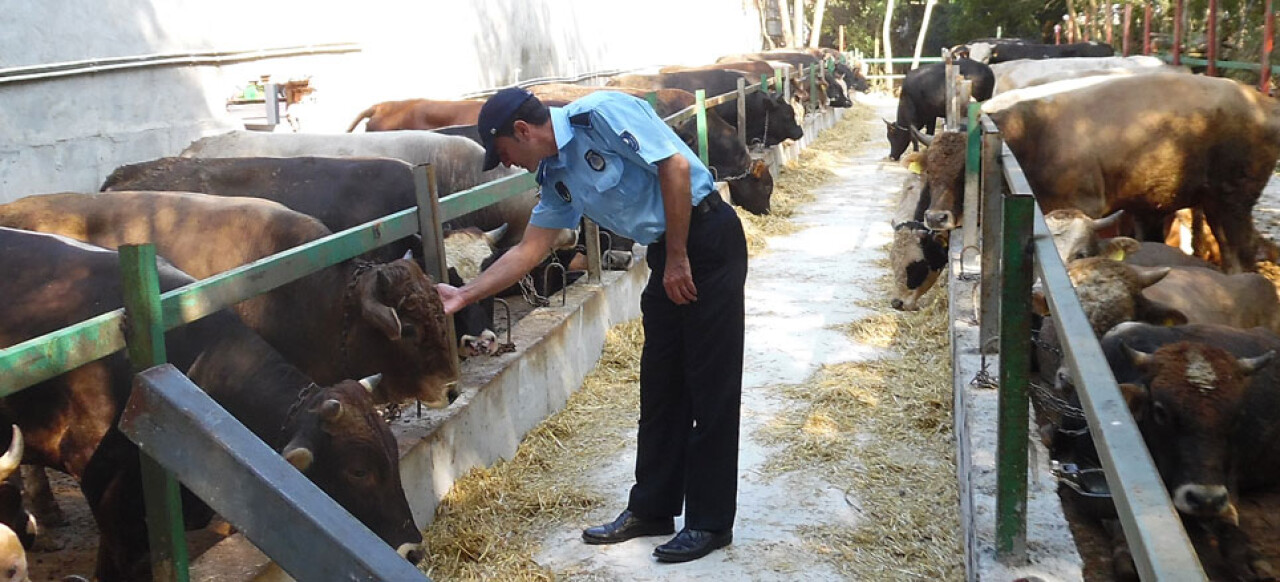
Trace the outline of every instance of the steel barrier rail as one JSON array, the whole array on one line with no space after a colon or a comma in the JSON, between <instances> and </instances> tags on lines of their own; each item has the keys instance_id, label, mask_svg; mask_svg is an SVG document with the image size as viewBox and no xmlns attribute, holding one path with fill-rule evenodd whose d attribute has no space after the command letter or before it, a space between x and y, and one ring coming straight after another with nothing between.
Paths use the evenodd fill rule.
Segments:
<instances>
[{"instance_id":1,"label":"steel barrier rail","mask_svg":"<svg viewBox=\"0 0 1280 582\"><path fill-rule=\"evenodd\" d=\"M1139 573L1143 580L1206 580L1204 572L1130 412L1120 393L1110 369L1081 306L1037 203L1032 214L1031 253L1055 322L1066 365L1070 371L1098 451L1117 512ZM1032 196L1032 191L1017 161L1007 146L1002 146L999 158L1007 197L1026 198ZM1025 276L1017 278L1018 289L1005 288L1001 295L1008 298L1014 293L1030 297L1030 281ZM1009 353L1001 353L1002 380L1006 360L1011 359L1023 367L1030 360L1024 355L1009 358ZM1007 507L998 503L997 525L1009 518ZM986 131L994 132L995 128L989 117L983 115L982 122ZM1030 350L1030 341L1003 348ZM1005 239L1005 252L1018 248L1017 242ZM984 240L984 255L994 247L996 240ZM1024 468L1021 473L1006 478L1021 480L1025 486L1026 472ZM1011 427L1027 439L1025 419L1021 427ZM1004 270L1014 266L1007 255L1001 262ZM1007 228L1010 221L997 215ZM1002 305L999 314L1007 314L1006 306ZM1001 468L1010 460L999 459ZM992 213L986 213L983 219L991 219ZM984 319L995 314L983 312ZM1025 522L1020 526L1025 537Z\"/></svg>"}]
</instances>

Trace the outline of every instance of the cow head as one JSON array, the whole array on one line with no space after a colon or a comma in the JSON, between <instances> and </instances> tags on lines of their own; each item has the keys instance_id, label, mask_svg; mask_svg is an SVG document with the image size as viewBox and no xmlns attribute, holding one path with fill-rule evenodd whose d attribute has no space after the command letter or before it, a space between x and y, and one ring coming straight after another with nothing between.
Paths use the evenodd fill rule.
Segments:
<instances>
[{"instance_id":1,"label":"cow head","mask_svg":"<svg viewBox=\"0 0 1280 582\"><path fill-rule=\"evenodd\" d=\"M445 231L443 238L446 261L449 268L455 269L464 282L470 281L480 274L482 263L493 254L497 244L505 234L509 224L505 223L492 231L485 231L477 227L470 227Z\"/></svg>"},{"instance_id":2,"label":"cow head","mask_svg":"<svg viewBox=\"0 0 1280 582\"><path fill-rule=\"evenodd\" d=\"M948 230L961 226L964 174L966 160L967 136L964 132L942 131L931 138L912 127L912 132L916 137L927 145L923 164L926 183L925 194L930 198L930 205L924 215L924 223L932 229Z\"/></svg>"},{"instance_id":3,"label":"cow head","mask_svg":"<svg viewBox=\"0 0 1280 582\"><path fill-rule=\"evenodd\" d=\"M897 162L909 146L913 144L912 133L908 127L901 125L896 122L892 122L882 118L887 127L886 138L891 143L891 151L888 158Z\"/></svg>"},{"instance_id":4,"label":"cow head","mask_svg":"<svg viewBox=\"0 0 1280 582\"><path fill-rule=\"evenodd\" d=\"M1159 282L1170 272L1169 268L1144 269L1105 258L1093 257L1073 261L1067 266L1068 274L1084 311L1096 335L1100 337L1115 326L1126 321L1145 321L1159 325L1168 325L1186 323L1186 316L1177 310L1147 298L1142 294L1142 290Z\"/></svg>"},{"instance_id":5,"label":"cow head","mask_svg":"<svg viewBox=\"0 0 1280 582\"><path fill-rule=\"evenodd\" d=\"M1098 231L1111 227L1119 221L1123 211L1118 211L1102 219L1095 220L1079 210L1072 208L1065 208L1052 211L1045 215L1045 220L1060 256L1065 264L1078 259L1101 255L1101 248Z\"/></svg>"},{"instance_id":6,"label":"cow head","mask_svg":"<svg viewBox=\"0 0 1280 582\"><path fill-rule=\"evenodd\" d=\"M837 79L842 81L848 90L865 93L869 91L869 84L867 79L863 76L859 70L854 69L843 63L836 63L834 74Z\"/></svg>"},{"instance_id":7,"label":"cow head","mask_svg":"<svg viewBox=\"0 0 1280 582\"><path fill-rule=\"evenodd\" d=\"M1274 350L1253 358L1236 358L1221 348L1199 343L1182 342L1163 346L1153 353L1146 353L1124 346L1131 360L1144 374L1146 385L1126 384L1123 394L1142 432L1147 445L1177 509L1187 515L1226 519L1238 525L1238 515L1229 490L1234 480L1228 474L1232 457L1230 443L1245 397L1249 377L1269 363L1275 356Z\"/></svg>"},{"instance_id":8,"label":"cow head","mask_svg":"<svg viewBox=\"0 0 1280 582\"><path fill-rule=\"evenodd\" d=\"M852 106L852 102L849 98L847 92L847 87L843 80L830 72L826 72L825 77L827 90L828 103L831 107L842 108L848 108Z\"/></svg>"},{"instance_id":9,"label":"cow head","mask_svg":"<svg viewBox=\"0 0 1280 582\"><path fill-rule=\"evenodd\" d=\"M797 120L794 109L779 95L757 94L765 114L763 119L755 118L750 120L748 134L748 140L757 135L764 135L766 146L776 145L788 139L797 140L802 138L804 134Z\"/></svg>"},{"instance_id":10,"label":"cow head","mask_svg":"<svg viewBox=\"0 0 1280 582\"><path fill-rule=\"evenodd\" d=\"M947 261L947 251L949 240L949 232L932 230L919 221L908 221L894 226L894 239L890 254L891 268L894 276L895 296L891 301L892 307L899 310L912 311L919 309L919 299L934 285Z\"/></svg>"},{"instance_id":11,"label":"cow head","mask_svg":"<svg viewBox=\"0 0 1280 582\"><path fill-rule=\"evenodd\" d=\"M301 393L298 401L290 411L283 428L288 440L281 452L285 459L404 557L415 564L423 557L420 532L415 524L402 485L397 444L386 421L381 418L366 387L357 382L348 380L334 386L321 388L313 385Z\"/></svg>"},{"instance_id":12,"label":"cow head","mask_svg":"<svg viewBox=\"0 0 1280 582\"><path fill-rule=\"evenodd\" d=\"M453 365L450 361L442 302L431 279L411 259L400 259L389 263L370 265L356 272L352 286L353 306L347 307L359 315L344 332L351 335L344 343L349 361L382 374L384 379L374 394L379 401L396 402L416 398L431 407L442 408L448 405L457 394L448 387L453 379Z\"/></svg>"},{"instance_id":13,"label":"cow head","mask_svg":"<svg viewBox=\"0 0 1280 582\"><path fill-rule=\"evenodd\" d=\"M718 180L725 181L728 185L733 203L757 215L768 214L773 187L773 179L766 163L752 158L746 146L738 138L736 129L725 121L713 110L707 110L708 163ZM695 120L690 120L677 127L677 134L692 148L696 148L697 133Z\"/></svg>"},{"instance_id":14,"label":"cow head","mask_svg":"<svg viewBox=\"0 0 1280 582\"><path fill-rule=\"evenodd\" d=\"M741 172L724 178L729 187L732 202L750 212L757 215L765 215L770 213L771 197L773 189L773 179L768 165L762 159L753 159L748 156L744 167Z\"/></svg>"}]
</instances>

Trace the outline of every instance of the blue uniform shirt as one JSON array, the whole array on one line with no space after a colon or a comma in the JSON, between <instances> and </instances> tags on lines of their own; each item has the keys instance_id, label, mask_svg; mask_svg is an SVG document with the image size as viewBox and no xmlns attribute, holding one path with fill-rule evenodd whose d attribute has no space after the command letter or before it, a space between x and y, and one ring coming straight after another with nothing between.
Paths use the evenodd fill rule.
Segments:
<instances>
[{"instance_id":1,"label":"blue uniform shirt","mask_svg":"<svg viewBox=\"0 0 1280 582\"><path fill-rule=\"evenodd\" d=\"M647 102L627 94L610 91L599 91L559 108L549 108L559 154L542 160L537 175L541 196L529 223L542 228L575 228L584 213L605 228L647 245L656 242L666 227L663 201L655 163L680 152L688 161L690 166L692 204L696 205L714 190L712 175L696 155L655 113Z\"/></svg>"}]
</instances>

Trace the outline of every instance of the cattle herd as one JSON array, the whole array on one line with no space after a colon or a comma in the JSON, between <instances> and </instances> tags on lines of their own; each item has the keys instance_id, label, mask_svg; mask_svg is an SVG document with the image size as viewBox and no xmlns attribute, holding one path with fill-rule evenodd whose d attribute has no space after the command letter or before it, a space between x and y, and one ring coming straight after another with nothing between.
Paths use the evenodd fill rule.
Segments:
<instances>
[{"instance_id":1,"label":"cattle herd","mask_svg":"<svg viewBox=\"0 0 1280 582\"><path fill-rule=\"evenodd\" d=\"M1280 372L1272 362L1280 346L1280 304L1274 284L1254 271L1257 260L1274 259L1274 246L1255 232L1252 211L1280 158L1280 110L1276 101L1236 81L1200 76L1150 57L1070 54L1046 58L1042 50L1023 43L998 44L975 42L958 62L960 76L974 81L974 94L1015 156L1042 210L1076 293L1174 503L1202 554L1223 565L1230 580L1274 579L1276 572L1239 526L1238 494L1280 485ZM916 70L904 80L897 122L886 121L895 160L912 140L927 147L902 159L913 171L905 180L896 216L892 260L896 290L893 307L914 310L947 262L948 231L962 224L964 133L928 134L920 130L942 113L930 103L942 96L941 71ZM1035 359L1042 433L1055 459L1085 467L1100 467L1059 343L1054 318L1038 299ZM1178 215L1194 215L1197 244L1191 255L1178 247ZM1137 579L1122 538L1114 544L1116 575L1122 579ZM995 57L1017 53L1019 60Z\"/></svg>"},{"instance_id":2,"label":"cattle herd","mask_svg":"<svg viewBox=\"0 0 1280 582\"><path fill-rule=\"evenodd\" d=\"M331 135L235 132L200 139L175 156L121 166L106 177L99 192L31 195L0 206L0 348L9 347L122 306L118 246L150 242L158 248L161 289L170 290L417 205L413 165L432 163L441 196L516 174L505 167L482 173L483 150L473 129L481 101L411 101L380 103L359 114L351 130L367 119L366 133ZM422 244L406 239L324 269L166 334L168 360L404 557L415 562L422 558L421 539L401 487L398 448L380 407L413 400L443 409L456 397L444 312L433 282L414 253ZM95 579L105 582L151 579L137 448L115 428L131 386L130 365L120 352L4 398L0 419L14 427L9 452L0 458L0 476L12 476L21 458L27 495L38 497L47 516L54 511L42 468L60 470L77 480L100 530ZM847 91L868 89L865 79L835 52L825 49L737 55L716 64L612 79L607 86L543 85L531 89L549 105L559 105L596 90L622 91L641 96L656 90L655 108L665 116L694 104L692 90L705 88L711 97L784 69L794 78L799 67L821 67L818 99L810 101L807 83L749 95L743 120L732 103L708 112L710 163L719 180L727 182L734 203L755 214L768 213L773 184L768 166L751 149L802 137L800 117L812 102L823 108L851 106ZM459 284L478 273L496 253L520 240L537 195L532 190L446 223L445 245L451 283ZM26 577L22 546L29 548L37 530L24 511L17 478L0 483L0 565ZM476 306L455 315L463 357L496 352L491 307ZM189 527L201 527L213 516L207 506L185 494L184 519ZM576 265L577 233L566 231L560 243L569 252L559 260ZM632 243L614 238L621 268L630 265ZM674 129L690 145L698 138L691 121ZM746 125L746 142L738 137L737 124Z\"/></svg>"}]
</instances>

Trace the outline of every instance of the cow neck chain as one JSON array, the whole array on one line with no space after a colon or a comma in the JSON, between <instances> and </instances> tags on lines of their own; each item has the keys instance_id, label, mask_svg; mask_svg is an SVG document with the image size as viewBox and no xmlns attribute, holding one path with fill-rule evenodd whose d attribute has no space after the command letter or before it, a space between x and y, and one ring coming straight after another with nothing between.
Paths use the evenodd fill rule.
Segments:
<instances>
[{"instance_id":1,"label":"cow neck chain","mask_svg":"<svg viewBox=\"0 0 1280 582\"><path fill-rule=\"evenodd\" d=\"M316 383L312 382L299 392L296 399L291 405L280 428L280 434L285 440L287 446L288 429L303 406L320 388Z\"/></svg>"},{"instance_id":2,"label":"cow neck chain","mask_svg":"<svg viewBox=\"0 0 1280 582\"><path fill-rule=\"evenodd\" d=\"M361 275L374 267L374 263L362 261L357 261L343 296L342 303L343 314L342 319L342 326L340 332L340 350L342 375L346 376L349 366L349 356L347 348L353 308L352 301L353 294Z\"/></svg>"},{"instance_id":3,"label":"cow neck chain","mask_svg":"<svg viewBox=\"0 0 1280 582\"><path fill-rule=\"evenodd\" d=\"M931 234L935 230L930 228L921 221L914 220L894 224L893 228L895 231L904 229L921 230Z\"/></svg>"}]
</instances>

